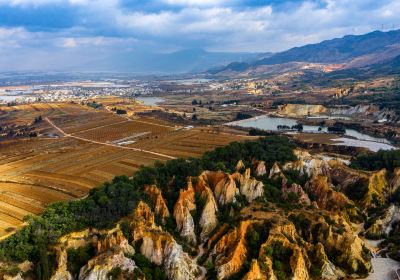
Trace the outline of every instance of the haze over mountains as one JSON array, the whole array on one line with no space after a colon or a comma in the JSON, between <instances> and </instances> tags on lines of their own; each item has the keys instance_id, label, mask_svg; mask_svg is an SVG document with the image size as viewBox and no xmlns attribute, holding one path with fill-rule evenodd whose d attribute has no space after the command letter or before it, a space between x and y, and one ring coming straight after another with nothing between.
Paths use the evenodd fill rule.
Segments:
<instances>
[{"instance_id":1,"label":"haze over mountains","mask_svg":"<svg viewBox=\"0 0 400 280\"><path fill-rule=\"evenodd\" d=\"M349 35L339 38L324 41L320 43L307 45L301 47L297 47L263 58L251 63L239 62L234 62L222 68L211 70L214 74L226 71L234 71L238 72L262 66L268 66L292 63L309 63L332 64L341 64L344 69L365 67L365 66L387 62L390 64L390 61L400 55L400 30L386 32L376 31L363 35Z\"/></svg>"},{"instance_id":2,"label":"haze over mountains","mask_svg":"<svg viewBox=\"0 0 400 280\"><path fill-rule=\"evenodd\" d=\"M90 71L113 71L117 72L146 73L164 74L171 73L185 73L197 71L203 71L212 68L216 66L225 65L235 61L245 62L254 60L258 58L258 53L226 52L210 52L200 48L195 48L191 49L186 49L174 52L168 53L134 52L126 53L121 53L107 57L101 60L97 60L74 67L69 70Z\"/></svg>"}]
</instances>

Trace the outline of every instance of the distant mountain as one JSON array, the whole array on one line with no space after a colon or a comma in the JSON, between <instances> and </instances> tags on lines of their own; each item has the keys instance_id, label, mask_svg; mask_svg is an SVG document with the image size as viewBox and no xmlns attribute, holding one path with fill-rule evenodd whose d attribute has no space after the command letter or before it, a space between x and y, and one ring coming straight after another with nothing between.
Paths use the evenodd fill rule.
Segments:
<instances>
[{"instance_id":1,"label":"distant mountain","mask_svg":"<svg viewBox=\"0 0 400 280\"><path fill-rule=\"evenodd\" d=\"M278 64L296 61L299 62L322 63L342 63L353 59L362 56L382 51L389 46L400 43L400 30L386 32L376 31L363 35L349 35L342 38L338 38L321 42L317 44L312 44L301 47L297 47L284 52L279 53L267 58L260 60L255 63L257 65L265 65Z\"/></svg>"},{"instance_id":2,"label":"distant mountain","mask_svg":"<svg viewBox=\"0 0 400 280\"><path fill-rule=\"evenodd\" d=\"M326 80L327 79L335 80L340 79L350 79L348 78L357 79L364 79L377 76L394 75L400 75L400 55L386 61L362 67L339 70L327 73L322 77Z\"/></svg>"},{"instance_id":3,"label":"distant mountain","mask_svg":"<svg viewBox=\"0 0 400 280\"><path fill-rule=\"evenodd\" d=\"M252 63L232 63L221 69L221 71L244 71L250 68L268 65L276 65L295 62L331 64L346 63L348 68L361 67L389 60L400 54L400 30L386 32L376 31L362 35L349 35L339 38L324 41L320 43L307 45L300 47L296 47L289 50L271 55L258 60Z\"/></svg>"},{"instance_id":4,"label":"distant mountain","mask_svg":"<svg viewBox=\"0 0 400 280\"><path fill-rule=\"evenodd\" d=\"M226 65L234 61L244 62L256 59L260 55L257 53L240 53L218 52L209 52L202 49L197 48L193 49L187 49L170 53L133 52L122 53L100 60L93 61L84 65L80 65L75 70L98 71L132 72L137 73L183 73L201 71L223 65Z\"/></svg>"}]
</instances>

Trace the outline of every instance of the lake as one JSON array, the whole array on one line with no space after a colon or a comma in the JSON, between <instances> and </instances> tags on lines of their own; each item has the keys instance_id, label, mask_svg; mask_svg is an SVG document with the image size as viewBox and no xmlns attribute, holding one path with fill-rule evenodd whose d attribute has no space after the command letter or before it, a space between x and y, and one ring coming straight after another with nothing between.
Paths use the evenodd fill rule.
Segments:
<instances>
[{"instance_id":1,"label":"lake","mask_svg":"<svg viewBox=\"0 0 400 280\"><path fill-rule=\"evenodd\" d=\"M144 105L151 106L155 106L159 103L161 103L165 101L163 98L157 97L137 97L136 100L143 102Z\"/></svg>"},{"instance_id":2,"label":"lake","mask_svg":"<svg viewBox=\"0 0 400 280\"><path fill-rule=\"evenodd\" d=\"M337 145L346 145L358 147L364 147L374 151L381 149L388 150L396 148L391 145L390 141L383 138L376 137L365 134L352 129L346 129L346 133L342 136L348 136L353 138L342 137L335 140L338 141ZM272 131L279 131L277 128L278 125L283 126L287 126L291 127L298 124L297 120L288 118L278 117L271 117L267 115L263 115L257 117L245 120L230 123L227 125L235 125L243 127L251 128L255 128ZM319 131L319 126L309 125L303 125L303 132L318 133L326 133L328 132L326 127L322 127L322 131Z\"/></svg>"},{"instance_id":3,"label":"lake","mask_svg":"<svg viewBox=\"0 0 400 280\"><path fill-rule=\"evenodd\" d=\"M14 101L18 98L23 97L20 95L0 95L0 101L6 102L10 102Z\"/></svg>"}]
</instances>

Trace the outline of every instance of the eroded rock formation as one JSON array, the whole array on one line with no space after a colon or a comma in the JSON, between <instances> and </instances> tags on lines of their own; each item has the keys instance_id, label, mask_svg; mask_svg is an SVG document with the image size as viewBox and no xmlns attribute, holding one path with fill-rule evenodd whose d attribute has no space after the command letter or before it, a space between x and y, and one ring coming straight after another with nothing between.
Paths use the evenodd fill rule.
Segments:
<instances>
[{"instance_id":1,"label":"eroded rock formation","mask_svg":"<svg viewBox=\"0 0 400 280\"><path fill-rule=\"evenodd\" d=\"M177 226L177 231L181 233L179 234L190 242L194 244L196 243L196 238L193 218L190 212L191 211L196 209L195 198L195 191L190 180L189 181L187 189L180 191L179 197L174 207L174 216Z\"/></svg>"}]
</instances>

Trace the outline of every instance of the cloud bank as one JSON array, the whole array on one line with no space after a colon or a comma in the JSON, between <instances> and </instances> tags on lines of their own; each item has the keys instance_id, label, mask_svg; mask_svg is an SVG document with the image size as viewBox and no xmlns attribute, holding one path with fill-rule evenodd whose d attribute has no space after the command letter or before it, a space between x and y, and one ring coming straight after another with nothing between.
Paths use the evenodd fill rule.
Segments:
<instances>
[{"instance_id":1,"label":"cloud bank","mask_svg":"<svg viewBox=\"0 0 400 280\"><path fill-rule=\"evenodd\" d=\"M46 70L52 69L63 70L83 62L89 63L94 60L124 52L168 52L188 48L202 48L213 51L248 52L260 52L281 51L292 47L350 34L360 34L380 29L400 28L400 2L396 0L309 0L305 1L219 0L151 0L147 1L135 0L0 0L0 71L29 69Z\"/></svg>"}]
</instances>

